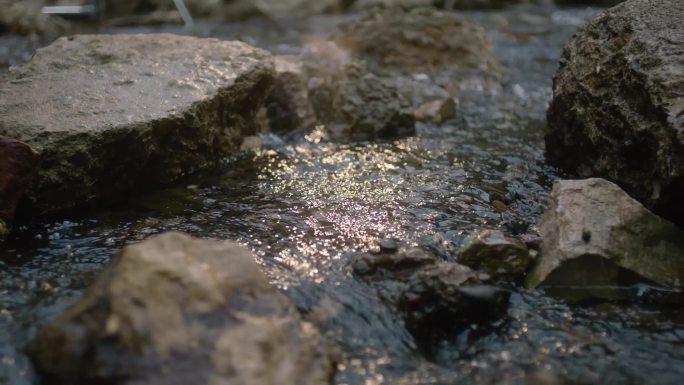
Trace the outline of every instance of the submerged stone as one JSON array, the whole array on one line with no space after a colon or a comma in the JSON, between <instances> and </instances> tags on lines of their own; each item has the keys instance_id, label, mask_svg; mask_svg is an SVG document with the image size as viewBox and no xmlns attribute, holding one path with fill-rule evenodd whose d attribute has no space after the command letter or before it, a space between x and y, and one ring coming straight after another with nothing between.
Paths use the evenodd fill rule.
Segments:
<instances>
[{"instance_id":1,"label":"submerged stone","mask_svg":"<svg viewBox=\"0 0 684 385\"><path fill-rule=\"evenodd\" d=\"M539 225L542 240L540 257L527 279L530 286L619 286L637 281L654 283L671 288L680 288L684 280L684 233L673 224L653 214L613 183L600 179L558 181L553 187L548 208Z\"/></svg>"},{"instance_id":2,"label":"submerged stone","mask_svg":"<svg viewBox=\"0 0 684 385\"><path fill-rule=\"evenodd\" d=\"M484 272L493 277L510 278L517 280L523 277L527 271L532 261L532 257L526 246L523 242L505 237L502 232L495 230L482 230L474 233L467 237L459 251L458 262L478 271Z\"/></svg>"},{"instance_id":3,"label":"submerged stone","mask_svg":"<svg viewBox=\"0 0 684 385\"><path fill-rule=\"evenodd\" d=\"M684 191L684 52L684 3L680 0L629 0L601 14L579 30L566 45L559 69L554 78L554 97L547 114L546 151L547 158L572 176L587 177L602 177L616 182L631 195L656 213L678 224L684 224L684 206L681 201Z\"/></svg>"},{"instance_id":4,"label":"submerged stone","mask_svg":"<svg viewBox=\"0 0 684 385\"><path fill-rule=\"evenodd\" d=\"M333 370L332 355L327 343L313 326L302 321L290 300L271 285L247 249L235 243L195 239L179 233L168 233L125 248L87 291L82 299L40 331L32 347L35 366L54 383L75 385L100 383L117 384L272 384L329 384Z\"/></svg>"},{"instance_id":5,"label":"submerged stone","mask_svg":"<svg viewBox=\"0 0 684 385\"><path fill-rule=\"evenodd\" d=\"M256 133L255 114L262 107L273 77L273 63L270 54L243 43L161 34L144 35L101 35L65 37L38 51L31 62L6 74L0 84L0 134L17 138L40 152L42 161L36 179L27 191L27 196L34 210L41 213L108 204L132 194L175 181L210 167L221 158L236 153L244 137Z\"/></svg>"}]
</instances>

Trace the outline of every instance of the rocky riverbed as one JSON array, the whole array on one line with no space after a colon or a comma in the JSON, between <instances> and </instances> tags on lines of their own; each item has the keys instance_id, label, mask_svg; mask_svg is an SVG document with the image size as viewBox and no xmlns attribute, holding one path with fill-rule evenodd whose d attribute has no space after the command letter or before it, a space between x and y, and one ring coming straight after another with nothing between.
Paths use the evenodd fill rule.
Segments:
<instances>
[{"instance_id":1,"label":"rocky riverbed","mask_svg":"<svg viewBox=\"0 0 684 385\"><path fill-rule=\"evenodd\" d=\"M271 349L242 351L259 364L264 363L289 384L297 367L311 368L306 383L363 384L624 384L678 384L683 375L684 318L677 289L661 287L650 281L609 281L611 297L587 295L587 288L526 289L519 277L543 247L538 226L559 173L544 160L545 115L552 97L552 81L564 44L577 29L602 9L525 5L494 11L465 13L483 30L482 49L462 62L437 61L438 69L379 70L373 76L358 75L359 64L328 43L331 39L344 46L338 31L364 31L362 38L373 37L374 21L355 13L274 22L259 18L237 23L200 22L191 34L240 40L278 55L315 58L318 62L347 65L351 75L317 73L317 89L332 98L322 107L295 103L290 112L302 112L284 133L268 121L269 130L242 142L242 152L221 160L214 175L132 197L100 210L51 218L20 218L0 253L0 382L21 385L38 384L41 378L28 357L31 351L40 369L68 383L121 374L131 377L154 373L159 355L185 343L180 334L197 343L187 350L201 352L197 362L218 383L274 376L234 357L242 354L230 344L237 339L247 346L265 346L279 340ZM411 128L383 136L341 113L329 114L327 108L341 105L372 123L391 121L393 114L379 114L354 98L361 94L403 100L389 106L411 120L421 115L404 111L425 102L451 100L453 111L438 119L419 119ZM10 54L4 62L14 65L27 61L33 47L44 44L34 37L4 36ZM365 40L354 44L371 68L388 55L395 62L408 52L368 51ZM107 353L112 337L126 342L128 367L111 366ZM138 243L166 231L181 231L201 238L236 241L243 245L201 242L173 234ZM590 247L600 247L608 236L570 227ZM113 29L108 32L189 32L177 27L168 26ZM247 274L238 277L219 255L231 255ZM340 130L302 126L313 115ZM141 334L155 341L145 355L137 354ZM197 263L210 267L179 271L173 260ZM626 197L619 201L637 215L643 207ZM562 205L563 186L555 187L552 205ZM164 259L164 250L197 250ZM299 362L281 352L284 346L298 351ZM55 366L51 348L69 363ZM188 323L161 320L175 320L185 307ZM236 280L236 286L213 279L216 275ZM274 71L296 75L298 66L280 72L276 59ZM87 364L91 371L74 370L75 362ZM87 353L92 351L103 352L98 361ZM183 287L194 295L181 296Z\"/></svg>"}]
</instances>

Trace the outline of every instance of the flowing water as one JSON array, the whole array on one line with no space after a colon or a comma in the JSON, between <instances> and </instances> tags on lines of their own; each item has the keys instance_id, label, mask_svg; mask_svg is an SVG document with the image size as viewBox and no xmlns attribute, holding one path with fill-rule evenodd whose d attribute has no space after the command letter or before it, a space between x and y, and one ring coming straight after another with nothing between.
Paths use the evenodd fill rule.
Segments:
<instances>
[{"instance_id":1,"label":"flowing water","mask_svg":"<svg viewBox=\"0 0 684 385\"><path fill-rule=\"evenodd\" d=\"M235 239L251 248L273 283L284 290L308 317L317 321L326 335L339 344L344 355L334 382L339 385L422 384L679 384L684 375L684 313L678 309L643 302L570 304L537 291L513 288L507 316L482 329L475 325L438 343L430 360L421 355L414 340L397 315L381 302L374 289L350 274L347 261L352 251L367 250L377 238L392 238L427 247L446 260L454 260L457 248L470 231L484 227L500 228L511 236L534 232L556 173L544 164L542 134L545 111L551 96L551 81L564 41L597 9L559 9L551 7L523 7L501 11L468 14L487 27L505 72L503 88L498 94L475 92L462 98L460 120L443 126L420 125L416 136L394 141L334 145L321 139L317 132L291 137L263 135L263 148L225 161L222 175L192 185L149 194L105 212L23 227L0 253L0 384L33 385L39 382L23 350L38 328L73 303L115 252L125 245L168 230L179 230L205 238ZM278 53L298 53L302 35L328 32L340 17L316 17L304 22L275 24L255 21L231 25L200 25L195 34L239 38ZM6 38L17 49L11 63L23 61L32 44L17 38ZM502 214L491 205L492 198L504 195L510 209Z\"/></svg>"}]
</instances>

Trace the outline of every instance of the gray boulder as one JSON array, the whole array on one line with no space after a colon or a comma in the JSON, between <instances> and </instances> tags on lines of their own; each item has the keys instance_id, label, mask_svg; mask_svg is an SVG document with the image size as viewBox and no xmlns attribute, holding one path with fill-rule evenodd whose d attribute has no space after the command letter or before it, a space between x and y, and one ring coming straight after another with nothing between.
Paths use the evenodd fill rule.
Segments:
<instances>
[{"instance_id":1,"label":"gray boulder","mask_svg":"<svg viewBox=\"0 0 684 385\"><path fill-rule=\"evenodd\" d=\"M275 67L276 71L273 89L266 102L266 125L272 132L288 132L298 130L309 130L314 128L316 121L315 113L308 94L308 75L304 62L297 57L293 56L280 55L275 57Z\"/></svg>"},{"instance_id":2,"label":"gray boulder","mask_svg":"<svg viewBox=\"0 0 684 385\"><path fill-rule=\"evenodd\" d=\"M415 119L411 110L411 102L394 87L375 75L367 72L364 65L360 63L353 63L335 75L328 77L314 77L309 82L309 96L319 123L325 126L326 132L333 141L360 141L409 136L415 132Z\"/></svg>"},{"instance_id":3,"label":"gray boulder","mask_svg":"<svg viewBox=\"0 0 684 385\"><path fill-rule=\"evenodd\" d=\"M548 128L546 134L546 154L548 159L571 175L582 177L597 176L609 179L617 183L631 195L657 213L680 224L684 224L684 207L681 203L681 197L684 193L684 49L684 2L677 0L629 0L603 13L580 29L566 45L554 83L554 97L548 112Z\"/></svg>"},{"instance_id":4,"label":"gray boulder","mask_svg":"<svg viewBox=\"0 0 684 385\"><path fill-rule=\"evenodd\" d=\"M76 385L96 383L150 385L174 384L271 385L316 385L329 384L334 368L331 352L326 342L313 326L302 321L290 300L271 285L247 249L235 243L199 240L179 233L168 233L124 249L88 290L82 299L40 331L32 348L34 361L40 371L55 383Z\"/></svg>"},{"instance_id":5,"label":"gray boulder","mask_svg":"<svg viewBox=\"0 0 684 385\"><path fill-rule=\"evenodd\" d=\"M481 72L495 76L499 75L499 66L492 46L484 29L472 21L450 13L428 8L422 8L406 11L394 9L372 11L360 19L343 24L337 39L339 45L355 53L358 57L368 60L372 66L404 72L424 71L446 66L451 70L458 69L466 72L471 71Z\"/></svg>"},{"instance_id":6,"label":"gray boulder","mask_svg":"<svg viewBox=\"0 0 684 385\"><path fill-rule=\"evenodd\" d=\"M498 320L505 314L508 302L508 294L491 286L483 284L480 278L481 274L461 264L441 260L433 253L420 247L384 247L380 244L380 250L373 253L358 253L351 258L351 265L355 274L375 287L381 299L400 314L408 330L413 334L421 348L429 350L447 335L452 335L475 323L485 325Z\"/></svg>"},{"instance_id":7,"label":"gray boulder","mask_svg":"<svg viewBox=\"0 0 684 385\"><path fill-rule=\"evenodd\" d=\"M38 213L107 204L131 194L175 181L194 173L210 168L219 159L237 152L244 136L256 134L255 114L262 106L273 79L273 62L270 54L243 43L160 34L144 35L102 35L65 37L38 51L32 61L0 78L0 134L21 140L40 152L42 161L35 180L27 192L28 199Z\"/></svg>"},{"instance_id":8,"label":"gray boulder","mask_svg":"<svg viewBox=\"0 0 684 385\"><path fill-rule=\"evenodd\" d=\"M532 272L528 276L528 284L535 286L612 287L633 283L625 280L649 282L672 288L680 288L684 282L684 233L671 223L653 214L611 182L601 179L595 179L558 181L553 187L548 208L539 225L542 240L540 257Z\"/></svg>"}]
</instances>

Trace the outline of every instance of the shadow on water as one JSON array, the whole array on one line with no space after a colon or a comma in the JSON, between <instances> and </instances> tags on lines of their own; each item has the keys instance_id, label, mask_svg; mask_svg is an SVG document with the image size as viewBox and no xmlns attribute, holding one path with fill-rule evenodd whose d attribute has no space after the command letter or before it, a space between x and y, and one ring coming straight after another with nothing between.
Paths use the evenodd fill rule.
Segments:
<instances>
[{"instance_id":1,"label":"shadow on water","mask_svg":"<svg viewBox=\"0 0 684 385\"><path fill-rule=\"evenodd\" d=\"M304 315L340 345L343 355L335 381L339 385L407 384L678 384L684 376L684 315L680 310L643 304L593 303L579 307L537 291L513 289L506 317L485 328L468 324L430 346L430 360L420 353L417 342L394 311L385 306L373 287L353 277L347 268L350 252L367 250L377 238L394 238L430 249L445 260L454 260L458 247L469 232L482 227L500 228L512 235L533 232L556 174L544 164L542 132L544 113L551 96L550 83L564 40L596 10L525 7L496 12L470 14L488 28L506 73L501 95L463 97L461 121L439 127L421 124L415 137L379 143L336 144L323 141L314 133L286 139L264 134L262 149L225 161L223 174L197 183L148 194L109 210L85 217L20 228L0 257L0 383L35 384L36 378L22 349L40 327L75 301L115 252L123 246L169 230L178 230L206 238L235 239L251 248L273 283L289 294ZM239 33L245 40L277 52L296 53L301 26L283 26L275 32L256 21L230 26L207 26L199 33L231 37ZM319 16L306 25L314 31L335 23ZM504 201L508 209L503 212L492 205L494 200Z\"/></svg>"}]
</instances>

